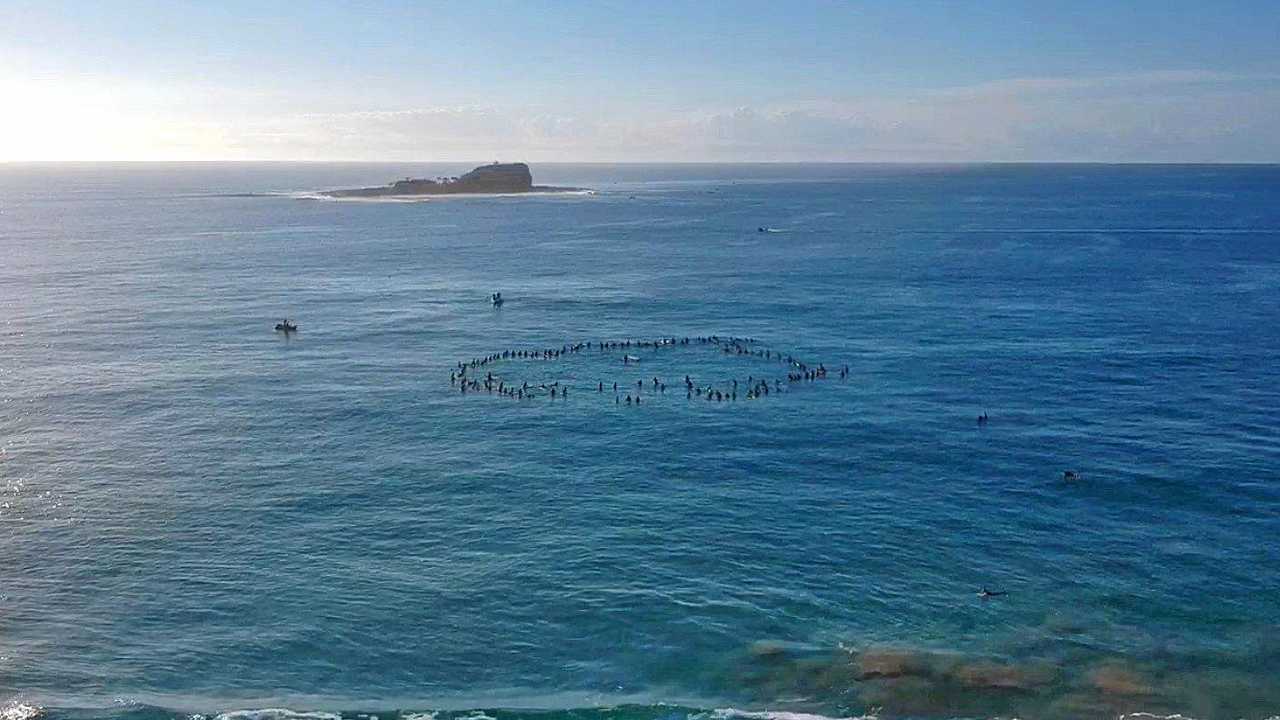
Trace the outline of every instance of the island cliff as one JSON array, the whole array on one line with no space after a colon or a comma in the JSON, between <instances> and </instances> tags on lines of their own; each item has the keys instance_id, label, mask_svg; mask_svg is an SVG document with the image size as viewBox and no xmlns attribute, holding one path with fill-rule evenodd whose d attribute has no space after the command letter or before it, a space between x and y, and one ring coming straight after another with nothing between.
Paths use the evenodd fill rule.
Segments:
<instances>
[{"instance_id":1,"label":"island cliff","mask_svg":"<svg viewBox=\"0 0 1280 720\"><path fill-rule=\"evenodd\" d=\"M321 194L332 197L368 197L457 194L496 194L538 192L571 192L579 189L571 188L533 185L530 169L526 163L493 164L481 166L457 178L419 179L407 178L385 186L328 191Z\"/></svg>"}]
</instances>

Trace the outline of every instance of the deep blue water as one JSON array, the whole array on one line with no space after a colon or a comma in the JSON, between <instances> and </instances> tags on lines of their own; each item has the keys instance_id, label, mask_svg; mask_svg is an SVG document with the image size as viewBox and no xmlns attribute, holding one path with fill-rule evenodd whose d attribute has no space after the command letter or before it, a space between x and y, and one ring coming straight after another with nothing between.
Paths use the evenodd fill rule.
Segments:
<instances>
[{"instance_id":1,"label":"deep blue water","mask_svg":"<svg viewBox=\"0 0 1280 720\"><path fill-rule=\"evenodd\" d=\"M536 181L595 188L593 196L452 198L412 203L320 201L292 193L462 171L459 165L0 165L0 713L13 717L161 719L260 708L452 718L611 720L684 720L766 710L891 717L1110 717L1138 711L1208 718L1264 718L1280 711L1280 166L539 166ZM852 375L788 384L784 365L702 344L639 350L632 366L616 350L493 364L503 382L569 385L569 398L514 400L450 386L454 363L509 349L559 348L569 342L715 335L751 336L767 347ZM782 393L721 402L685 398L683 375L704 383L781 377ZM611 390L657 374L669 386L628 407ZM271 330L283 315L302 327L289 339ZM982 601L982 586L1010 593Z\"/></svg>"}]
</instances>

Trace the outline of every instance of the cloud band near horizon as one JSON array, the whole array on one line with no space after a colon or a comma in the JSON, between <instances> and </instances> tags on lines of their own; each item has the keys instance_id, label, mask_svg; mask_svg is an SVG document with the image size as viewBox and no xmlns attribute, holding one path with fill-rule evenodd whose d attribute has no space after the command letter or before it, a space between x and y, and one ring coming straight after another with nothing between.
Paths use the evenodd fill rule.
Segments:
<instances>
[{"instance_id":1,"label":"cloud band near horizon","mask_svg":"<svg viewBox=\"0 0 1280 720\"><path fill-rule=\"evenodd\" d=\"M446 161L498 158L537 161L864 161L951 162L992 161L1165 162L1280 162L1280 77L1177 71L1091 77L1017 78L968 86L903 92L890 96L804 101L775 105L652 111L642 105L581 110L494 104L335 112L257 113L251 103L232 103L234 111L191 112L182 104L127 93L67 88L60 95L38 87L3 88L14 102L0 122L0 160L126 159L179 160L347 160Z\"/></svg>"}]
</instances>

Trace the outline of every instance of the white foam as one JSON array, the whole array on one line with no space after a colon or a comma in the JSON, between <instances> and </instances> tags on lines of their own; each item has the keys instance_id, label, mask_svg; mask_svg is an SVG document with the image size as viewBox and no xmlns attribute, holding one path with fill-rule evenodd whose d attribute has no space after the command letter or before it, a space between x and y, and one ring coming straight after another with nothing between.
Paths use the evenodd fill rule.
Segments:
<instances>
[{"instance_id":1,"label":"white foam","mask_svg":"<svg viewBox=\"0 0 1280 720\"><path fill-rule=\"evenodd\" d=\"M712 711L711 717L717 720L733 720L737 718L744 718L750 720L878 720L877 714L871 713L859 716L835 718L817 714L783 711L748 711L731 708L720 708Z\"/></svg>"},{"instance_id":2,"label":"white foam","mask_svg":"<svg viewBox=\"0 0 1280 720\"><path fill-rule=\"evenodd\" d=\"M18 702L14 702L0 708L0 720L33 720L39 717L43 714L43 708Z\"/></svg>"},{"instance_id":3,"label":"white foam","mask_svg":"<svg viewBox=\"0 0 1280 720\"><path fill-rule=\"evenodd\" d=\"M240 710L221 713L215 716L215 720L342 720L340 714L317 711L297 711L285 708L263 708L265 709Z\"/></svg>"}]
</instances>

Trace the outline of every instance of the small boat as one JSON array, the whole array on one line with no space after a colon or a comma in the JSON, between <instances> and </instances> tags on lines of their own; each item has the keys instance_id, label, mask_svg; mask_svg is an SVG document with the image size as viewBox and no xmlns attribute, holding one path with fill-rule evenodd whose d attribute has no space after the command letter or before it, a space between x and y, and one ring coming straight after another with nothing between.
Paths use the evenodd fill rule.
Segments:
<instances>
[{"instance_id":1,"label":"small boat","mask_svg":"<svg viewBox=\"0 0 1280 720\"><path fill-rule=\"evenodd\" d=\"M297 331L298 327L296 323L291 323L288 319L274 325L275 331L288 333Z\"/></svg>"}]
</instances>

